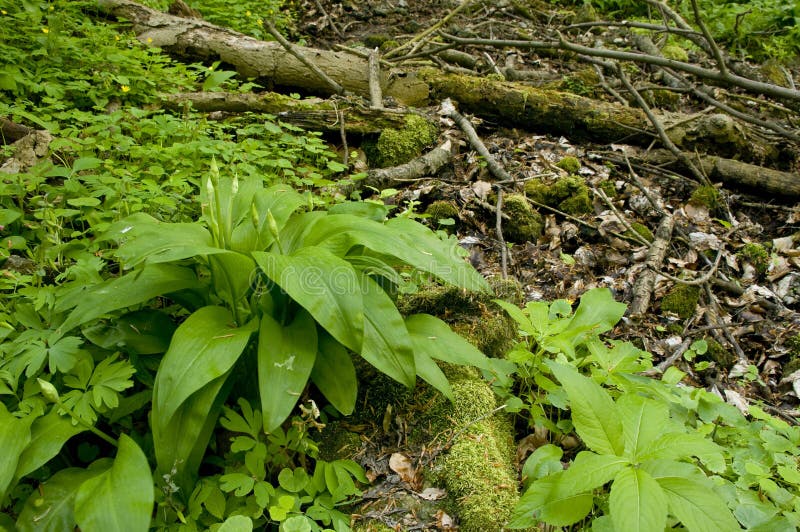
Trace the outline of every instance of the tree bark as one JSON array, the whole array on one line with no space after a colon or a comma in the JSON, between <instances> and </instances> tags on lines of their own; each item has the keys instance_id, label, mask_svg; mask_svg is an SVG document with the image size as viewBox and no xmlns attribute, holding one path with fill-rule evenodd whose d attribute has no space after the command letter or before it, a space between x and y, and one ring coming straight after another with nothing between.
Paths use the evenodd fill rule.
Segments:
<instances>
[{"instance_id":1,"label":"tree bark","mask_svg":"<svg viewBox=\"0 0 800 532\"><path fill-rule=\"evenodd\" d=\"M652 144L656 137L646 116L641 110L562 92L531 87L518 83L447 73L431 68L414 71L382 71L380 80L382 92L407 106L420 106L449 97L458 102L461 109L501 125L568 136L574 139L610 143ZM265 78L276 86L299 88L315 93L330 94L330 87L277 43L260 41L202 21L179 18L142 6L131 0L99 0L101 8L114 15L131 21L139 39L179 57L206 60L221 60L232 65L244 76ZM690 153L709 152L759 164L779 164L788 169L796 164L793 151L765 138L748 125L721 114L692 117L673 115L659 117L675 145ZM297 47L303 54L348 91L362 97L369 96L368 58L353 54ZM713 171L736 182L750 185L753 180L766 179L766 189L771 191L778 185L786 193L783 173L752 166L742 167L736 161L724 162L709 156L706 162ZM335 121L330 109L324 109L322 114L306 113L304 126L327 130ZM365 126L356 126L360 119L354 115L352 127L371 132L385 120L391 123L394 119L386 115L362 116ZM741 172L743 168L759 170L748 177ZM221 97L209 97L220 105ZM243 97L251 104L265 105ZM295 106L287 113L298 112ZM274 106L266 112L275 112Z\"/></svg>"}]
</instances>

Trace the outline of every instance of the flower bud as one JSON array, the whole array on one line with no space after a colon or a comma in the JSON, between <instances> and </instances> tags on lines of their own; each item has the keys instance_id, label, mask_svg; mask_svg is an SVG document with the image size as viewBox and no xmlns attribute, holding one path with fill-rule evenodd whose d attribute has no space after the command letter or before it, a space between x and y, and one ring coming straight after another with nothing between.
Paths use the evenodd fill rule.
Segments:
<instances>
[{"instance_id":1,"label":"flower bud","mask_svg":"<svg viewBox=\"0 0 800 532\"><path fill-rule=\"evenodd\" d=\"M37 381L40 387L42 394L46 400L55 403L59 402L59 395L54 385L47 381L37 377Z\"/></svg>"}]
</instances>

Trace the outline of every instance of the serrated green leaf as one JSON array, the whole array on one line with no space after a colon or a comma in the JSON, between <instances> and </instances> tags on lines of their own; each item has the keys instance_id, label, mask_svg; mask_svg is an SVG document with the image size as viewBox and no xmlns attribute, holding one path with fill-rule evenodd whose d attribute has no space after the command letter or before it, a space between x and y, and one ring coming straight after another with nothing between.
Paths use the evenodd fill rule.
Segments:
<instances>
[{"instance_id":1,"label":"serrated green leaf","mask_svg":"<svg viewBox=\"0 0 800 532\"><path fill-rule=\"evenodd\" d=\"M513 529L521 529L534 527L537 523L542 522L555 526L568 526L581 520L586 517L593 506L593 498L591 493L582 492L577 494L561 488L559 484L559 476L562 472L542 479L534 483L521 497L513 512L507 527Z\"/></svg>"},{"instance_id":2,"label":"serrated green leaf","mask_svg":"<svg viewBox=\"0 0 800 532\"><path fill-rule=\"evenodd\" d=\"M89 531L93 530L131 532L148 531L153 510L154 496L153 480L147 459L136 443L123 433L119 439L117 455L110 469L83 482L77 492L75 500L75 517L81 529Z\"/></svg>"},{"instance_id":3,"label":"serrated green leaf","mask_svg":"<svg viewBox=\"0 0 800 532\"><path fill-rule=\"evenodd\" d=\"M624 450L624 445L622 425L616 407L609 394L598 384L569 367L547 360L547 365L559 380L569 396L573 423L579 435L589 448L601 454L610 454L621 456Z\"/></svg>"},{"instance_id":4,"label":"serrated green leaf","mask_svg":"<svg viewBox=\"0 0 800 532\"><path fill-rule=\"evenodd\" d=\"M60 338L48 348L49 370L52 373L60 372L65 373L70 371L75 365L77 353L83 343L83 339L73 336Z\"/></svg>"},{"instance_id":5,"label":"serrated green leaf","mask_svg":"<svg viewBox=\"0 0 800 532\"><path fill-rule=\"evenodd\" d=\"M87 430L83 425L74 423L71 417L59 414L60 407L53 407L47 414L36 419L30 427L30 442L20 456L16 469L15 477L19 479L36 470L58 454L62 447L71 437Z\"/></svg>"},{"instance_id":6,"label":"serrated green leaf","mask_svg":"<svg viewBox=\"0 0 800 532\"><path fill-rule=\"evenodd\" d=\"M714 442L698 433L673 433L664 434L652 442L645 451L638 456L641 461L652 460L670 460L686 458L696 456L713 472L720 473L724 471L726 466L722 449Z\"/></svg>"},{"instance_id":7,"label":"serrated green leaf","mask_svg":"<svg viewBox=\"0 0 800 532\"><path fill-rule=\"evenodd\" d=\"M647 472L631 467L622 469L617 475L611 487L609 500L610 514L616 529L621 531L640 532L660 531L664 530L667 522L667 497L657 482Z\"/></svg>"},{"instance_id":8,"label":"serrated green leaf","mask_svg":"<svg viewBox=\"0 0 800 532\"><path fill-rule=\"evenodd\" d=\"M577 492L593 490L602 487L616 476L623 467L629 465L629 461L625 458L613 455L600 455L587 451L580 451L570 467L559 477L560 489L565 492Z\"/></svg>"},{"instance_id":9,"label":"serrated green leaf","mask_svg":"<svg viewBox=\"0 0 800 532\"><path fill-rule=\"evenodd\" d=\"M259 266L270 279L280 287L294 300L307 310L321 326L327 330L337 341L354 351L361 352L364 336L364 303L360 287L361 283L356 272L349 263L322 249L312 248L304 248L292 256L279 255L274 253L256 252L252 254Z\"/></svg>"},{"instance_id":10,"label":"serrated green leaf","mask_svg":"<svg viewBox=\"0 0 800 532\"><path fill-rule=\"evenodd\" d=\"M656 480L667 496L670 512L689 530L693 532L711 532L740 530L740 526L721 497L717 493L710 489L707 482L698 482L692 479L680 477L661 477Z\"/></svg>"},{"instance_id":11,"label":"serrated green leaf","mask_svg":"<svg viewBox=\"0 0 800 532\"><path fill-rule=\"evenodd\" d=\"M262 316L258 344L258 378L264 428L265 432L272 432L288 418L300 397L308 381L316 358L318 346L316 324L312 316L301 308L290 324L284 327L268 315Z\"/></svg>"},{"instance_id":12,"label":"serrated green leaf","mask_svg":"<svg viewBox=\"0 0 800 532\"><path fill-rule=\"evenodd\" d=\"M131 378L136 372L135 368L127 361L117 361L115 355L102 360L95 368L89 382L94 406L99 409L104 405L109 408L116 408L119 402L119 393L133 386L133 382Z\"/></svg>"},{"instance_id":13,"label":"serrated green leaf","mask_svg":"<svg viewBox=\"0 0 800 532\"><path fill-rule=\"evenodd\" d=\"M241 355L257 325L254 321L242 327L236 327L232 315L227 309L217 306L207 306L198 310L188 317L178 328L173 337L169 348L163 358L156 377L154 389L154 402L157 408L160 424L166 424L174 413L189 396L229 371Z\"/></svg>"},{"instance_id":14,"label":"serrated green leaf","mask_svg":"<svg viewBox=\"0 0 800 532\"><path fill-rule=\"evenodd\" d=\"M356 403L358 382L354 365L347 350L323 330L319 335L318 353L311 374L311 380L325 397L341 414L348 415L352 413Z\"/></svg>"},{"instance_id":15,"label":"serrated green leaf","mask_svg":"<svg viewBox=\"0 0 800 532\"><path fill-rule=\"evenodd\" d=\"M637 394L627 393L619 397L616 404L621 419L625 444L625 454L635 460L640 453L648 451L652 442L661 436L667 427L669 420L669 408L667 403L645 398Z\"/></svg>"},{"instance_id":16,"label":"serrated green leaf","mask_svg":"<svg viewBox=\"0 0 800 532\"><path fill-rule=\"evenodd\" d=\"M102 473L104 469L89 469L67 468L59 471L41 485L41 489L33 491L26 501L16 523L18 532L61 532L75 529L77 523L74 513L74 503L76 494L84 482Z\"/></svg>"}]
</instances>

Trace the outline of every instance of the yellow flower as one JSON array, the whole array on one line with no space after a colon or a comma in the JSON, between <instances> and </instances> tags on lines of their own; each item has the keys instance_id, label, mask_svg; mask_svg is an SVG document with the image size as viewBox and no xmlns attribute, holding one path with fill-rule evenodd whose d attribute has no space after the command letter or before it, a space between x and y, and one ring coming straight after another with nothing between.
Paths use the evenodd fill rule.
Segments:
<instances>
[{"instance_id":1,"label":"yellow flower","mask_svg":"<svg viewBox=\"0 0 800 532\"><path fill-rule=\"evenodd\" d=\"M262 25L263 24L263 20L260 18L258 19L256 20L258 21L256 21L258 25Z\"/></svg>"},{"instance_id":2,"label":"yellow flower","mask_svg":"<svg viewBox=\"0 0 800 532\"><path fill-rule=\"evenodd\" d=\"M246 11L246 16L249 17L251 16L251 11L247 10L249 11Z\"/></svg>"},{"instance_id":3,"label":"yellow flower","mask_svg":"<svg viewBox=\"0 0 800 532\"><path fill-rule=\"evenodd\" d=\"M115 40L118 41L122 38L118 35L115 35Z\"/></svg>"},{"instance_id":4,"label":"yellow flower","mask_svg":"<svg viewBox=\"0 0 800 532\"><path fill-rule=\"evenodd\" d=\"M48 34L49 32L49 28L45 27L42 27L41 30L44 34Z\"/></svg>"},{"instance_id":5,"label":"yellow flower","mask_svg":"<svg viewBox=\"0 0 800 532\"><path fill-rule=\"evenodd\" d=\"M212 65L208 67L209 72L210 71L213 71L214 70L214 66Z\"/></svg>"},{"instance_id":6,"label":"yellow flower","mask_svg":"<svg viewBox=\"0 0 800 532\"><path fill-rule=\"evenodd\" d=\"M54 10L54 6L50 5L52 6L49 6L49 11L53 11Z\"/></svg>"},{"instance_id":7,"label":"yellow flower","mask_svg":"<svg viewBox=\"0 0 800 532\"><path fill-rule=\"evenodd\" d=\"M130 87L126 85L121 85L120 88L123 93L126 93L130 91Z\"/></svg>"},{"instance_id":8,"label":"yellow flower","mask_svg":"<svg viewBox=\"0 0 800 532\"><path fill-rule=\"evenodd\" d=\"M6 15L8 14L6 10L0 10L0 12L2 15Z\"/></svg>"},{"instance_id":9,"label":"yellow flower","mask_svg":"<svg viewBox=\"0 0 800 532\"><path fill-rule=\"evenodd\" d=\"M153 39L150 37L149 36L146 40L147 43L149 44L153 42Z\"/></svg>"}]
</instances>

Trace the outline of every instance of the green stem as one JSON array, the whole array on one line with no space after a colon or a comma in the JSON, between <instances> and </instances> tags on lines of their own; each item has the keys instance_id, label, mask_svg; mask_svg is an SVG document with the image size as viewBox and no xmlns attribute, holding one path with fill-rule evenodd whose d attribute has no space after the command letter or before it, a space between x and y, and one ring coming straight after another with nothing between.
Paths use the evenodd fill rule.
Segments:
<instances>
[{"instance_id":1,"label":"green stem","mask_svg":"<svg viewBox=\"0 0 800 532\"><path fill-rule=\"evenodd\" d=\"M72 410L62 403L60 399L54 402L59 407L68 413L69 416L79 424L85 427L90 431L108 443L115 447L118 447L118 443L115 439L98 429L93 425L89 424L72 412Z\"/></svg>"}]
</instances>

